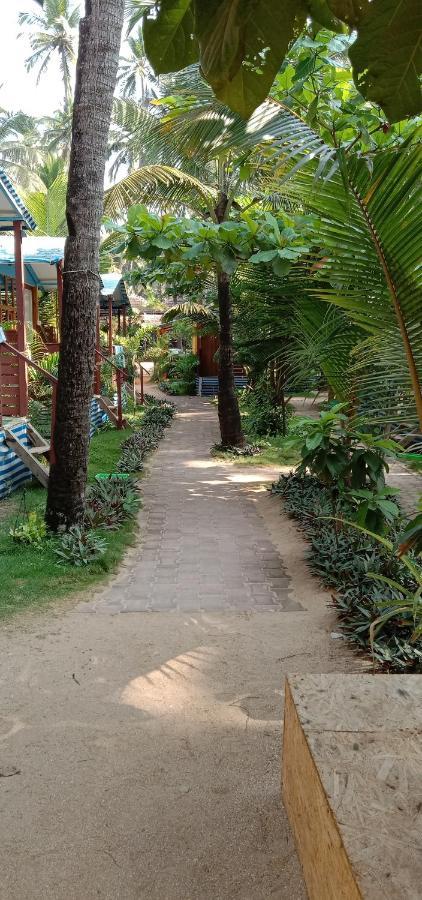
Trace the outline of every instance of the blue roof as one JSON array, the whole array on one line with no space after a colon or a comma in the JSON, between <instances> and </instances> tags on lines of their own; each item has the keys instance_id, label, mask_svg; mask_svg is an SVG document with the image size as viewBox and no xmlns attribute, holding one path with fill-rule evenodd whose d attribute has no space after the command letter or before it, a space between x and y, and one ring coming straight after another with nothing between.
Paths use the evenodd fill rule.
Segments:
<instances>
[{"instance_id":1,"label":"blue roof","mask_svg":"<svg viewBox=\"0 0 422 900\"><path fill-rule=\"evenodd\" d=\"M104 296L109 296L113 294L122 279L121 273L109 273L100 275L102 284L101 293Z\"/></svg>"},{"instance_id":2,"label":"blue roof","mask_svg":"<svg viewBox=\"0 0 422 900\"><path fill-rule=\"evenodd\" d=\"M14 187L4 170L0 167L0 230L5 231L12 230L14 221L21 221L24 228L32 230L36 229L36 224Z\"/></svg>"},{"instance_id":3,"label":"blue roof","mask_svg":"<svg viewBox=\"0 0 422 900\"><path fill-rule=\"evenodd\" d=\"M113 307L126 307L130 306L130 303L125 284L121 273L108 273L100 275L102 286L100 289L100 294L102 298L113 297Z\"/></svg>"},{"instance_id":4,"label":"blue roof","mask_svg":"<svg viewBox=\"0 0 422 900\"><path fill-rule=\"evenodd\" d=\"M49 290L55 290L57 286L57 276L56 265L64 256L64 250L65 238L24 236L22 244L25 270L25 283ZM0 276L15 277L14 237L5 235L0 238Z\"/></svg>"}]
</instances>

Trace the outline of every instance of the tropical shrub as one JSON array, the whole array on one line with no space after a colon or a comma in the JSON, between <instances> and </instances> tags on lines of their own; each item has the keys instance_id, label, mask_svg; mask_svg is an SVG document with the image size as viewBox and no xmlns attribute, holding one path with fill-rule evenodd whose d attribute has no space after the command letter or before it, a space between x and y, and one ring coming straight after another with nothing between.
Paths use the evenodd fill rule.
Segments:
<instances>
[{"instance_id":1,"label":"tropical shrub","mask_svg":"<svg viewBox=\"0 0 422 900\"><path fill-rule=\"evenodd\" d=\"M281 495L285 510L299 522L310 544L308 559L311 570L333 593L332 602L338 613L343 634L362 650L371 651L376 662L392 671L409 671L422 672L422 645L419 628L422 622L421 583L422 574L410 559L410 566L394 553L395 524L390 530L390 540L358 527L352 527L353 505L345 495L338 498L337 513L346 524L334 520L332 516L332 494L330 488L313 476L296 472L289 476L282 476L272 489L273 493Z\"/></svg>"},{"instance_id":2,"label":"tropical shrub","mask_svg":"<svg viewBox=\"0 0 422 900\"><path fill-rule=\"evenodd\" d=\"M274 436L280 434L285 434L287 425L288 408L278 403L274 393L266 379L262 378L253 388L244 388L239 395L239 399L243 426L246 433L250 436Z\"/></svg>"},{"instance_id":3,"label":"tropical shrub","mask_svg":"<svg viewBox=\"0 0 422 900\"><path fill-rule=\"evenodd\" d=\"M46 535L46 524L43 517L35 510L28 512L24 520L10 529L9 534L15 542L35 546L39 546Z\"/></svg>"},{"instance_id":4,"label":"tropical shrub","mask_svg":"<svg viewBox=\"0 0 422 900\"><path fill-rule=\"evenodd\" d=\"M100 527L117 528L127 519L136 516L140 503L140 499L131 480L111 477L98 479L89 487L87 493L85 515L85 526L94 529Z\"/></svg>"},{"instance_id":5,"label":"tropical shrub","mask_svg":"<svg viewBox=\"0 0 422 900\"><path fill-rule=\"evenodd\" d=\"M75 525L61 535L59 546L54 551L59 558L59 563L74 565L78 567L90 565L91 563L95 562L105 554L107 546L106 541L93 531Z\"/></svg>"}]
</instances>

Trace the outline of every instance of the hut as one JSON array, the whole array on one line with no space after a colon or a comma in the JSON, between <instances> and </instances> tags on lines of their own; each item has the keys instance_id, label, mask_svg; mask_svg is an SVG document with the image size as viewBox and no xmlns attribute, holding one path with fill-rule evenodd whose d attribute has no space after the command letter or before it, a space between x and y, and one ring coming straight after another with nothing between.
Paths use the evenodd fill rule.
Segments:
<instances>
[{"instance_id":1,"label":"hut","mask_svg":"<svg viewBox=\"0 0 422 900\"><path fill-rule=\"evenodd\" d=\"M52 418L54 423L56 378L37 364L31 357L28 347L28 339L31 329L39 333L47 351L52 352L60 349L60 323L63 283L62 276L65 238L27 236L37 226L4 171L0 169L0 460L0 498L34 475L45 487L48 482L48 467L45 463L55 453L51 443L35 430L28 418L28 370L37 370L49 381L52 389ZM107 399L94 394L91 405L91 433L108 419L119 427L123 425L121 396L122 376L120 368L116 365L117 407ZM54 295L57 305L56 326L46 334L39 317L39 299L47 293ZM113 285L113 294L127 296L121 275L102 276L98 305L99 311L104 289L109 297L111 278ZM97 351L98 369L105 358L98 344Z\"/></svg>"},{"instance_id":2,"label":"hut","mask_svg":"<svg viewBox=\"0 0 422 900\"><path fill-rule=\"evenodd\" d=\"M201 333L201 328L198 327L193 337L192 346L192 351L198 355L198 366L196 378L196 393L200 396L214 396L218 394L219 381L218 374L218 360L219 340L218 335L210 333ZM242 388L247 385L247 377L245 371L242 366L234 366L234 373L235 387Z\"/></svg>"}]
</instances>

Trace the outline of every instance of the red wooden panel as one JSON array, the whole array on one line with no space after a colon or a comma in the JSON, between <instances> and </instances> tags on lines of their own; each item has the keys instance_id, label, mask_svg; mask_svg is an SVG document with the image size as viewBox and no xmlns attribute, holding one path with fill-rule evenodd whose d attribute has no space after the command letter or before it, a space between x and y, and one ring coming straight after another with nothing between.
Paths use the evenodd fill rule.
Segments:
<instances>
[{"instance_id":1,"label":"red wooden panel","mask_svg":"<svg viewBox=\"0 0 422 900\"><path fill-rule=\"evenodd\" d=\"M210 376L214 376L218 375L218 363L214 358L219 346L219 340L217 336L211 335L204 335L199 338L199 375L203 377Z\"/></svg>"}]
</instances>

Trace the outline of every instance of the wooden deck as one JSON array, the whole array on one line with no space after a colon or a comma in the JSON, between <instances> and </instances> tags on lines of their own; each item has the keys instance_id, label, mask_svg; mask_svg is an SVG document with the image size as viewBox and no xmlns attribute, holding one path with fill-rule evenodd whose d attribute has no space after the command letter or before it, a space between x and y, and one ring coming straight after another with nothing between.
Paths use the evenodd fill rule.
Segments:
<instances>
[{"instance_id":1,"label":"wooden deck","mask_svg":"<svg viewBox=\"0 0 422 900\"><path fill-rule=\"evenodd\" d=\"M422 880L422 675L305 675L289 676L287 680L283 760L283 798L295 836L303 868L310 900L420 900Z\"/></svg>"}]
</instances>

